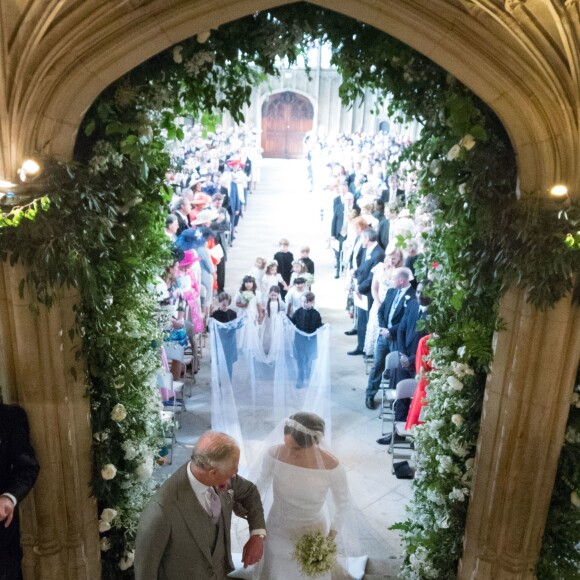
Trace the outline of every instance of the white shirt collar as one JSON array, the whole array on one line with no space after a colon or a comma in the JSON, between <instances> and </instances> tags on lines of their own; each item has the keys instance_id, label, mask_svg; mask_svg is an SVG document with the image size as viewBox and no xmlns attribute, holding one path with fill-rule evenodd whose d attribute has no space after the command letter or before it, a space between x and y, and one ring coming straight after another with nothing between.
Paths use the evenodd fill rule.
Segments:
<instances>
[{"instance_id":1,"label":"white shirt collar","mask_svg":"<svg viewBox=\"0 0 580 580\"><path fill-rule=\"evenodd\" d=\"M207 490L209 486L198 481L193 474L191 470L191 460L187 465L187 474L189 482L197 498L203 506L205 504L204 495Z\"/></svg>"}]
</instances>

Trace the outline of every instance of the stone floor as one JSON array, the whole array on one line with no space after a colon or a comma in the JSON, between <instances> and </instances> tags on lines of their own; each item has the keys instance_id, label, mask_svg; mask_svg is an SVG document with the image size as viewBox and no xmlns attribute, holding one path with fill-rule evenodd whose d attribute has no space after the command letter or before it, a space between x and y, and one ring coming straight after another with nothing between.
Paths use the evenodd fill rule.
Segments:
<instances>
[{"instance_id":1,"label":"stone floor","mask_svg":"<svg viewBox=\"0 0 580 580\"><path fill-rule=\"evenodd\" d=\"M344 331L352 328L345 310L345 279L334 280L333 251L327 247L330 215L321 216L322 199L307 190L306 167L303 161L287 161L266 159L263 163L259 185L248 201L246 214L240 222L236 239L229 251L226 276L226 290L233 295L239 286L243 275L251 268L257 255L270 259L277 250L278 240L283 237L289 238L291 251L298 257L300 245L309 245L316 268L316 277L313 289L323 321L331 324L332 439L333 449L347 469L351 492L368 525L363 542L369 558L366 580L396 578L400 567L402 550L397 532L388 530L390 525L404 518L404 508L412 494L411 482L397 479L391 474L391 459L385 447L378 445L375 440L381 435L381 424L377 417L379 411L368 411L364 405L365 369L362 357L347 356L346 352L354 348L356 337L345 336ZM187 383L186 412L181 413L173 464L164 466L158 473L163 478L188 460L191 447L201 433L210 427L210 397L209 352L205 347L195 384Z\"/></svg>"}]
</instances>

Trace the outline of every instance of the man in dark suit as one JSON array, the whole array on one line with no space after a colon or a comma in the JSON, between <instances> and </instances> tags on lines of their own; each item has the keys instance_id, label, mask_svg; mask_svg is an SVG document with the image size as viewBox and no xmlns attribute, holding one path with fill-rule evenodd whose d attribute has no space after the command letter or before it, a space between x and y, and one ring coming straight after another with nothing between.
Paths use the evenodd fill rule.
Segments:
<instances>
[{"instance_id":1,"label":"man in dark suit","mask_svg":"<svg viewBox=\"0 0 580 580\"><path fill-rule=\"evenodd\" d=\"M395 370L394 385L402 380L415 377L415 361L418 345L421 338L428 334L424 324L427 318L427 307L432 301L425 293L429 283L420 283L417 287L415 299L409 302L397 331L397 348L401 354L399 368ZM411 399L396 400L394 407L395 421L405 421L411 404ZM380 445L388 445L391 441L391 434L376 440Z\"/></svg>"},{"instance_id":2,"label":"man in dark suit","mask_svg":"<svg viewBox=\"0 0 580 580\"><path fill-rule=\"evenodd\" d=\"M365 400L366 407L371 410L375 408L374 398L379 389L383 374L385 370L385 359L389 352L397 350L397 338L398 328L410 300L416 296L410 282L411 274L409 268L398 268L393 272L394 287L388 290L385 299L378 310L379 334L373 358L373 365L369 374Z\"/></svg>"},{"instance_id":3,"label":"man in dark suit","mask_svg":"<svg viewBox=\"0 0 580 580\"><path fill-rule=\"evenodd\" d=\"M385 251L389 241L390 221L386 218L385 213L385 203L381 200L376 200L374 206L374 210L373 214L378 220L377 232L378 234L378 243Z\"/></svg>"},{"instance_id":4,"label":"man in dark suit","mask_svg":"<svg viewBox=\"0 0 580 580\"><path fill-rule=\"evenodd\" d=\"M373 228L368 228L362 232L363 245L366 249L360 266L355 270L354 275L356 285L355 290L359 298L365 297L367 308L357 307L357 348L353 351L348 352L349 355L360 355L365 354L363 350L368 320L368 314L372 305L373 299L371 289L373 275L372 270L376 265L384 260L385 254L383 249L379 246L377 241L378 237L377 233Z\"/></svg>"},{"instance_id":5,"label":"man in dark suit","mask_svg":"<svg viewBox=\"0 0 580 580\"><path fill-rule=\"evenodd\" d=\"M177 200L174 206L174 213L177 217L178 223L178 228L176 232L176 236L179 236L182 232L191 227L190 222L189 214L191 210L191 205L189 199L182 197Z\"/></svg>"},{"instance_id":6,"label":"man in dark suit","mask_svg":"<svg viewBox=\"0 0 580 580\"><path fill-rule=\"evenodd\" d=\"M265 532L265 519L259 493L255 485L236 474L241 451L234 439L224 433L208 431L200 437L192 452L191 461L180 468L163 484L145 508L138 525L135 554L135 580L223 580L234 569L231 557L230 529L232 513L236 506L236 513L248 518L250 537L243 549L242 560L245 566L254 565L263 555Z\"/></svg>"},{"instance_id":7,"label":"man in dark suit","mask_svg":"<svg viewBox=\"0 0 580 580\"><path fill-rule=\"evenodd\" d=\"M347 228L351 212L354 206L354 196L348 190L347 185L342 185L339 196L335 197L333 201L333 213L331 225L331 240L338 240L338 249L334 247L335 255L335 279L339 278L340 274L340 255L342 250L342 246L347 236Z\"/></svg>"},{"instance_id":8,"label":"man in dark suit","mask_svg":"<svg viewBox=\"0 0 580 580\"><path fill-rule=\"evenodd\" d=\"M29 427L26 414L22 408L14 405L0 404L0 580L21 580L21 568L22 550L20 544L18 505L32 488L38 476L39 466L36 456L29 439Z\"/></svg>"}]
</instances>

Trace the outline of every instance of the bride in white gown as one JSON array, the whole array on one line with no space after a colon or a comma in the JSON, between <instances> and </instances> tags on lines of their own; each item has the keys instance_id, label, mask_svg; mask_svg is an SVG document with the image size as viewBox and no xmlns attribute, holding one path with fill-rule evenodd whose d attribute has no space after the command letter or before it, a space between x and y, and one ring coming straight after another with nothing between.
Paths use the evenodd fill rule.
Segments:
<instances>
[{"instance_id":1,"label":"bride in white gown","mask_svg":"<svg viewBox=\"0 0 580 580\"><path fill-rule=\"evenodd\" d=\"M336 457L321 447L324 434L324 420L313 413L299 412L284 421L283 443L270 447L265 454L258 485L267 508L271 498L271 505L267 518L267 534L263 564L259 567L257 577L263 580L305 580L297 561L291 559L295 544L305 533L316 532L334 537L339 544L345 516L349 511L349 495L345 470ZM316 577L325 580L332 578L329 571L326 575ZM336 577L336 569L332 577Z\"/></svg>"}]
</instances>

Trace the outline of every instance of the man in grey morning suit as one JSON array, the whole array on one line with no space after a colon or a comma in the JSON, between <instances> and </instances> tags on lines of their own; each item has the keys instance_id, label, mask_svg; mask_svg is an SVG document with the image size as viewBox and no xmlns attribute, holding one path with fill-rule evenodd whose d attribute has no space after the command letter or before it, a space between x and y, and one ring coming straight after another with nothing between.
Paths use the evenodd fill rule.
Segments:
<instances>
[{"instance_id":1,"label":"man in grey morning suit","mask_svg":"<svg viewBox=\"0 0 580 580\"><path fill-rule=\"evenodd\" d=\"M234 503L241 508L247 518L251 536L243 548L242 559L246 567L259 561L263 555L265 536L265 523L263 510L258 490L254 484L236 475L240 453L239 448L234 439L223 433L208 431L202 435L193 449L191 461L180 468L164 483L146 507L141 517L137 532L135 555L135 580L223 580L233 569L230 544L230 527Z\"/></svg>"}]
</instances>

